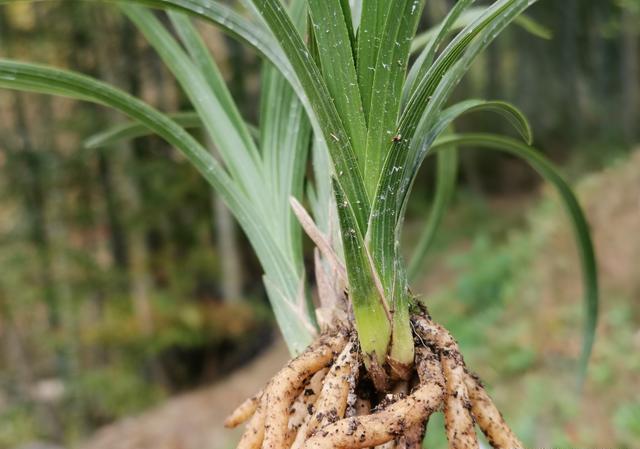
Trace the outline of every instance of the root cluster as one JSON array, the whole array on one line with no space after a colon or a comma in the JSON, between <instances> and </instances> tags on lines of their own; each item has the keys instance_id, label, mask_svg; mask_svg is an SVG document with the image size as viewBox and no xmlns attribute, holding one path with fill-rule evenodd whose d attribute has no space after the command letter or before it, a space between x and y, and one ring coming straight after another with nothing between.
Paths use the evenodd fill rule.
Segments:
<instances>
[{"instance_id":1,"label":"root cluster","mask_svg":"<svg viewBox=\"0 0 640 449\"><path fill-rule=\"evenodd\" d=\"M418 315L412 319L416 341L414 372L409 380L397 380L388 391L376 391L361 362L361 355L354 335L343 329L324 334L302 354L292 360L257 394L240 405L225 421L226 427L235 427L247 421L246 428L237 449L350 449L365 448L398 449L420 449L430 415L439 410L444 411L446 431L450 449L479 448L475 427L476 423L495 449L519 449L524 447L509 428L477 377L468 371L456 342L446 330L426 316Z\"/></svg>"}]
</instances>

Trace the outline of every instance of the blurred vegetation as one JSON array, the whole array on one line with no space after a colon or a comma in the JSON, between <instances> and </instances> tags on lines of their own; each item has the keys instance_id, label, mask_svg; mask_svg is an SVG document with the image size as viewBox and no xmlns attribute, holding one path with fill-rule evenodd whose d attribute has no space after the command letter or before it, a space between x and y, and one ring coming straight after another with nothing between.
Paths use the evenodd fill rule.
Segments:
<instances>
[{"instance_id":1,"label":"blurred vegetation","mask_svg":"<svg viewBox=\"0 0 640 449\"><path fill-rule=\"evenodd\" d=\"M271 338L273 326L254 257L216 196L176 152L157 139L148 138L98 151L83 149L82 139L123 119L95 106L35 95L0 90L0 449L39 439L72 445L100 426L149 407L172 393L215 380L255 354ZM478 62L459 90L459 96L507 99L520 106L531 119L539 147L565 166L565 171L578 183L596 229L599 253L613 266L603 271L605 289L603 319L585 398L580 400L572 384L581 323L575 253L557 203L546 192L539 201L537 177L522 164L505 156L464 151L456 205L425 267L425 280L415 290L424 293L432 312L460 339L471 366L478 368L520 433L535 447L599 446L633 447L640 439L640 396L629 395L629 385L640 385L639 347L638 271L640 239L630 217L626 222L613 207L639 209L629 195L638 191L639 158L629 159L629 148L638 140L640 116L640 3L636 0L539 1L529 15L553 32L551 39L541 39L514 26ZM158 59L130 24L109 6L72 2L23 3L0 7L0 55L76 69L110 81L167 111L182 111L186 101ZM257 123L259 58L211 27L201 27L246 118ZM427 164L411 203L408 247L428 211L433 181L432 167ZM423 25L434 24L450 6L451 0L429 0ZM499 124L471 114L457 125L462 130L492 130Z\"/></svg>"}]
</instances>

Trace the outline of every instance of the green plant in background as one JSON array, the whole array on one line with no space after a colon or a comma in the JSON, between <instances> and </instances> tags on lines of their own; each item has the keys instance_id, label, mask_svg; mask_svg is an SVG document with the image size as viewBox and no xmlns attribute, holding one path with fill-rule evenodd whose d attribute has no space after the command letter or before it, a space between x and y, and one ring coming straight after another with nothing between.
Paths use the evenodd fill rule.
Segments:
<instances>
[{"instance_id":1,"label":"green plant in background","mask_svg":"<svg viewBox=\"0 0 640 449\"><path fill-rule=\"evenodd\" d=\"M582 362L584 371L592 347L597 311L597 284L594 254L586 222L575 197L553 166L531 147L531 127L517 108L501 101L467 100L449 106L450 96L477 56L514 20L536 33L544 31L521 15L536 0L499 0L484 8L470 8L474 0L459 0L439 26L415 37L425 0L307 0L294 0L284 5L280 0L241 0L238 9L213 0L139 0L114 2L135 23L178 81L196 111L168 115L116 88L80 74L45 66L0 59L0 87L65 96L104 105L128 115L134 122L88 140L90 146L101 146L148 133L155 133L180 150L224 200L249 239L264 269L264 283L279 325L292 353L301 355L271 382L268 389L239 409L243 419L253 416L240 447L282 447L288 439L288 409L313 376L343 352L329 372L312 418L299 430L297 439L308 447L366 447L397 439L420 440L429 414L443 403L451 448L477 446L472 420L464 405L471 398L473 416L497 447L522 446L500 418L497 428L488 425L497 412L477 383L465 373L464 364L449 334L431 320L411 292L408 279L418 272L454 189L458 147L492 148L520 156L556 187L568 209L580 250L586 290L586 323ZM260 123L256 131L241 116L216 65L188 16L208 20L257 50L264 58ZM407 269L400 252L404 216L413 183L423 162L432 154L438 158L438 179L435 204L421 241ZM406 399L399 399L385 411L358 418L345 418L349 385L389 392L396 384L407 390L416 372L421 382ZM456 118L475 111L495 111L513 125L521 140L493 134L456 134L449 131ZM297 219L318 248L316 268L320 306L315 314L303 265L301 231ZM220 155L221 163L186 129L201 126ZM167 10L170 26L142 6ZM352 329L358 343L351 341L336 329ZM356 381L360 359L369 373ZM309 159L313 165L313 175L305 176ZM301 206L307 199L313 218ZM412 51L417 57L409 68Z\"/></svg>"}]
</instances>

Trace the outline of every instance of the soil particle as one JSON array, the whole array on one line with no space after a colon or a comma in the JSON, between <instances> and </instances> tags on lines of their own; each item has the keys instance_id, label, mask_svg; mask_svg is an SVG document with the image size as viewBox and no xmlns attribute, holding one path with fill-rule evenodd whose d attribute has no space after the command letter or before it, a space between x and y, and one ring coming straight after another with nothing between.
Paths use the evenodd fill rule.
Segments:
<instances>
[{"instance_id":1,"label":"soil particle","mask_svg":"<svg viewBox=\"0 0 640 449\"><path fill-rule=\"evenodd\" d=\"M358 421L354 419L353 419L349 421L349 423L348 428L346 433L348 434L346 435L353 435L357 429L358 427Z\"/></svg>"}]
</instances>

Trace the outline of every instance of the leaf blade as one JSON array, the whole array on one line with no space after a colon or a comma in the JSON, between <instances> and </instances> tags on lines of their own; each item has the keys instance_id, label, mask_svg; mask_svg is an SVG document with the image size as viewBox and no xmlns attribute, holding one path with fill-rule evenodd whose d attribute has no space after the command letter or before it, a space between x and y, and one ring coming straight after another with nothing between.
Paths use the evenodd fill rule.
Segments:
<instances>
[{"instance_id":1,"label":"leaf blade","mask_svg":"<svg viewBox=\"0 0 640 449\"><path fill-rule=\"evenodd\" d=\"M366 122L368 123L369 117L375 71L382 36L390 3L385 0L362 0L361 15L357 41L356 64L359 84Z\"/></svg>"},{"instance_id":2,"label":"leaf blade","mask_svg":"<svg viewBox=\"0 0 640 449\"><path fill-rule=\"evenodd\" d=\"M580 359L580 385L584 381L595 338L596 328L598 320L599 294L598 274L595 251L586 217L573 191L555 168L551 162L534 149L513 139L499 135L479 133L475 134L456 134L443 137L434 144L434 149L441 149L451 145L460 146L472 146L498 150L513 154L527 161L538 173L555 186L569 215L573 228L577 246L579 250L583 281L585 309L585 321L582 353Z\"/></svg>"},{"instance_id":3,"label":"leaf blade","mask_svg":"<svg viewBox=\"0 0 640 449\"><path fill-rule=\"evenodd\" d=\"M331 156L337 180L345 194L346 201L353 210L358 229L362 231L366 230L370 207L370 203L358 165L357 158L344 127L339 118L336 110L330 99L330 95L317 66L313 62L309 51L284 9L279 0L252 0L277 39L288 58L303 88L308 101L316 116L320 134L324 140Z\"/></svg>"},{"instance_id":4,"label":"leaf blade","mask_svg":"<svg viewBox=\"0 0 640 449\"><path fill-rule=\"evenodd\" d=\"M270 199L264 195L264 190L259 187L264 184L263 176L259 168L259 160L257 148L244 127L237 128L238 115L236 107L231 105L230 95L225 95L226 87L221 89L215 79L208 81L167 30L151 12L139 6L120 4L120 8L136 25L159 55L178 81L194 107L201 117L206 128L233 178L239 182L245 191L263 196L263 201L257 202L258 206L268 204ZM175 22L183 35L193 40L193 31L189 29L189 22ZM214 85L215 90L209 86Z\"/></svg>"},{"instance_id":5,"label":"leaf blade","mask_svg":"<svg viewBox=\"0 0 640 449\"><path fill-rule=\"evenodd\" d=\"M106 130L88 137L83 143L84 148L92 149L114 145L121 142L147 136L154 135L153 131L139 122L127 122L112 127ZM186 129L198 128L202 127L202 122L199 116L196 112L189 111L171 114L167 114L168 117L180 126Z\"/></svg>"},{"instance_id":6,"label":"leaf blade","mask_svg":"<svg viewBox=\"0 0 640 449\"><path fill-rule=\"evenodd\" d=\"M459 0L453 7L442 22L432 29L415 38L412 43L411 52L416 48L416 41L425 47L409 71L403 91L403 99L402 103L406 104L407 99L414 93L416 80L420 80L425 76L435 57L437 51L444 40L460 23L466 23L463 16L467 9L476 0Z\"/></svg>"},{"instance_id":7,"label":"leaf blade","mask_svg":"<svg viewBox=\"0 0 640 449\"><path fill-rule=\"evenodd\" d=\"M435 189L434 200L426 224L415 249L412 253L407 271L410 280L415 281L423 264L427 254L431 248L451 200L455 190L458 161L458 153L456 148L452 146L453 147L437 153L436 191Z\"/></svg>"},{"instance_id":8,"label":"leaf blade","mask_svg":"<svg viewBox=\"0 0 640 449\"><path fill-rule=\"evenodd\" d=\"M389 144L396 135L396 128L401 101L402 87L408 62L410 43L416 31L424 4L424 0L397 0L390 3L387 19L380 35L380 41L373 79L371 101L369 111L376 111L368 117L368 131L366 139L366 156L364 174L365 182L369 196L374 197Z\"/></svg>"},{"instance_id":9,"label":"leaf blade","mask_svg":"<svg viewBox=\"0 0 640 449\"><path fill-rule=\"evenodd\" d=\"M362 105L351 44L351 40L340 0L308 0L310 15L317 46L321 70L339 116L351 141L352 146L359 160L363 159L359 153L365 148L367 134Z\"/></svg>"},{"instance_id":10,"label":"leaf blade","mask_svg":"<svg viewBox=\"0 0 640 449\"><path fill-rule=\"evenodd\" d=\"M413 142L417 128L428 129L436 122L442 107L477 55L507 26L535 0L500 0L493 5L476 21L457 36L446 48L420 82L403 113L400 122L398 134L402 137L392 142L384 166L372 207L371 219L367 239L374 251L373 255L382 278L387 281L392 278L394 260L399 257L395 242L400 239L399 232L412 182L419 166L415 164L420 145Z\"/></svg>"},{"instance_id":11,"label":"leaf blade","mask_svg":"<svg viewBox=\"0 0 640 449\"><path fill-rule=\"evenodd\" d=\"M353 308L358 336L363 353L368 356L365 360L366 367L371 367L371 363L376 363L380 366L384 365L388 348L391 340L391 323L382 293L377 290L374 278L374 272L366 253L366 248L351 209L346 202L346 199L338 183L334 181L334 193L337 207L344 252L345 262L349 284L349 297Z\"/></svg>"}]
</instances>

